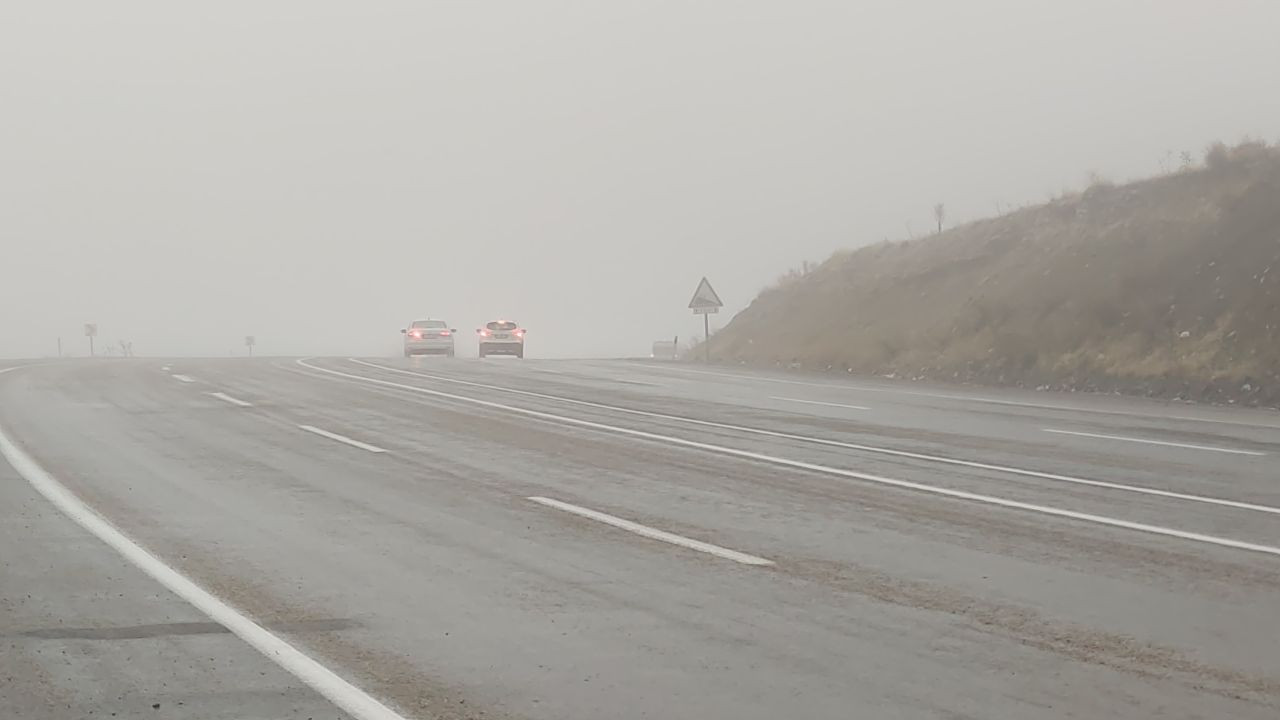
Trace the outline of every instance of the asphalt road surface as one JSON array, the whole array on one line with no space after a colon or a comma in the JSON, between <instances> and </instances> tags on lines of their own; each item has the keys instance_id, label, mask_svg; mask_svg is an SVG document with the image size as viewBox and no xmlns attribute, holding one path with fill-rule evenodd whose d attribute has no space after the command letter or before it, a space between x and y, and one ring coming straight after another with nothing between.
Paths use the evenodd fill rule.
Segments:
<instances>
[{"instance_id":1,"label":"asphalt road surface","mask_svg":"<svg viewBox=\"0 0 1280 720\"><path fill-rule=\"evenodd\" d=\"M1280 414L1112 398L967 389L632 362L294 359L69 361L0 369L0 716L4 718L528 718L571 720L610 718L1280 718Z\"/></svg>"}]
</instances>

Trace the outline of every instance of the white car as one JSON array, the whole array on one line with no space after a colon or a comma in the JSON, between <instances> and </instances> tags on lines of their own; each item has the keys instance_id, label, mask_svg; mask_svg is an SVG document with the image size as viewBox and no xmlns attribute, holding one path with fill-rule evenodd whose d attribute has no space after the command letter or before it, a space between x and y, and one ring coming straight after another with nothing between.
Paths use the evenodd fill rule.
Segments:
<instances>
[{"instance_id":1,"label":"white car","mask_svg":"<svg viewBox=\"0 0 1280 720\"><path fill-rule=\"evenodd\" d=\"M479 357L483 358L489 355L513 355L518 358L524 358L524 344L526 331L519 327L517 323L503 320L486 323L486 326L477 330L479 338Z\"/></svg>"},{"instance_id":2,"label":"white car","mask_svg":"<svg viewBox=\"0 0 1280 720\"><path fill-rule=\"evenodd\" d=\"M453 357L455 353L455 341L456 329L451 329L445 321L441 320L426 319L413 321L408 328L400 330L404 335L404 353L405 357L421 354L443 354L449 357Z\"/></svg>"}]
</instances>

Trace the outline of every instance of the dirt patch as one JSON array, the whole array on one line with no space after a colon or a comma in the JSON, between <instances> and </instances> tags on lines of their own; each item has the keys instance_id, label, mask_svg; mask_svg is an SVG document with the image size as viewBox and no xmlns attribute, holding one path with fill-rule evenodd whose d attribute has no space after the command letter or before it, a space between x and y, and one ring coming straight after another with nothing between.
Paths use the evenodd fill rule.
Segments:
<instances>
[{"instance_id":1,"label":"dirt patch","mask_svg":"<svg viewBox=\"0 0 1280 720\"><path fill-rule=\"evenodd\" d=\"M992 602L937 585L894 577L879 571L854 565L808 560L792 560L787 564L793 571L845 591L872 598L878 601L955 616L963 619L979 632L997 634L1077 661L1152 678L1173 679L1193 689L1271 707L1280 707L1280 678L1253 675L1232 669L1206 665L1172 648L1145 642L1129 636L1052 621L1027 608Z\"/></svg>"}]
</instances>

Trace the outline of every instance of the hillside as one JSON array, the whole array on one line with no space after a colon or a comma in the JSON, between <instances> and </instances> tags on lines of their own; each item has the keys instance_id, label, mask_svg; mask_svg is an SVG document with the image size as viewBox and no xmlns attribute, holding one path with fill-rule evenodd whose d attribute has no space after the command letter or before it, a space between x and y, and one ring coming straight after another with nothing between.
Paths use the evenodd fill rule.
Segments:
<instances>
[{"instance_id":1,"label":"hillside","mask_svg":"<svg viewBox=\"0 0 1280 720\"><path fill-rule=\"evenodd\" d=\"M1280 151L1255 142L1229 149L1218 145L1207 154L1205 166L1121 186L1098 183L1081 193L916 240L886 243L837 254L806 275L791 277L764 291L711 340L713 357L726 362L955 381L1134 393L1154 396L1280 406Z\"/></svg>"}]
</instances>

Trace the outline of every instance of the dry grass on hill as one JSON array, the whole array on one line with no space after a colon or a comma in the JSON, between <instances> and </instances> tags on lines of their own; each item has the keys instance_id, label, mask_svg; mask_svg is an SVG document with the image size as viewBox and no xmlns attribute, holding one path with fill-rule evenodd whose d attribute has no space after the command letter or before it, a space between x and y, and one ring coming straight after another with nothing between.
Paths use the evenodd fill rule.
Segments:
<instances>
[{"instance_id":1,"label":"dry grass on hill","mask_svg":"<svg viewBox=\"0 0 1280 720\"><path fill-rule=\"evenodd\" d=\"M1280 405L1280 151L1257 142L1230 148L1218 146L1207 155L1204 167L1121 186L1098 183L1079 194L912 241L885 243L835 255L807 275L794 276L765 291L712 340L712 356L725 361L976 382L1132 392L1160 396Z\"/></svg>"}]
</instances>

